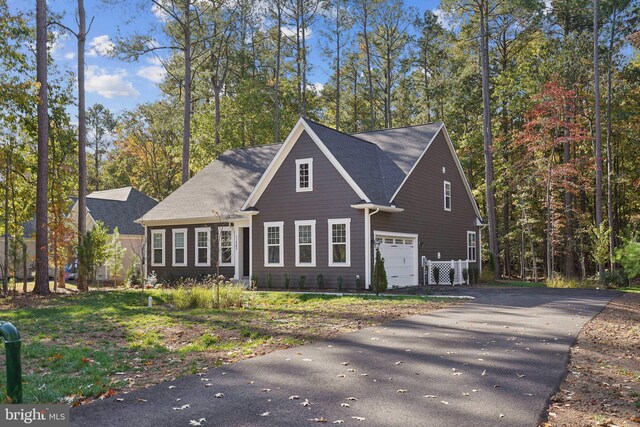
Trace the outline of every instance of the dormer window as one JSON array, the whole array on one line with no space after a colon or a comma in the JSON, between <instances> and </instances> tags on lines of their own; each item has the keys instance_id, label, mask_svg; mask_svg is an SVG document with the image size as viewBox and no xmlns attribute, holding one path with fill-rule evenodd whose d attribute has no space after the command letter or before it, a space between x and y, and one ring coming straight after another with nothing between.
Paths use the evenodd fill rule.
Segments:
<instances>
[{"instance_id":1,"label":"dormer window","mask_svg":"<svg viewBox=\"0 0 640 427\"><path fill-rule=\"evenodd\" d=\"M296 177L296 192L313 191L313 161L312 157L307 159L296 159L296 168L297 172Z\"/></svg>"}]
</instances>

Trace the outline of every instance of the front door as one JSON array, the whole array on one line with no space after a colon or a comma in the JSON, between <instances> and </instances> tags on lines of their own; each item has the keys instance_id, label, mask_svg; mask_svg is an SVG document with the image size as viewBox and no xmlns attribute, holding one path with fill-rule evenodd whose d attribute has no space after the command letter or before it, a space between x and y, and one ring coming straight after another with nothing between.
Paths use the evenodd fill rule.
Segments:
<instances>
[{"instance_id":1,"label":"front door","mask_svg":"<svg viewBox=\"0 0 640 427\"><path fill-rule=\"evenodd\" d=\"M250 228L244 226L242 229L242 277L249 277L250 267Z\"/></svg>"}]
</instances>

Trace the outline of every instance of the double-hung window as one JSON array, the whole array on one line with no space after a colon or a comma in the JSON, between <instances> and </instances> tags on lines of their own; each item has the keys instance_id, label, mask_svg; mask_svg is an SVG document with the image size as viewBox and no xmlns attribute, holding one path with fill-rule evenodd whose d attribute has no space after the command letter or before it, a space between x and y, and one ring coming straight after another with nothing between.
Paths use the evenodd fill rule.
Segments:
<instances>
[{"instance_id":1,"label":"double-hung window","mask_svg":"<svg viewBox=\"0 0 640 427\"><path fill-rule=\"evenodd\" d=\"M346 267L350 266L350 218L344 219L329 219L328 224L329 260L328 265L334 267L338 267L342 266Z\"/></svg>"},{"instance_id":2,"label":"double-hung window","mask_svg":"<svg viewBox=\"0 0 640 427\"><path fill-rule=\"evenodd\" d=\"M224 226L218 228L219 254L219 262L221 266L233 266L233 227Z\"/></svg>"},{"instance_id":3,"label":"double-hung window","mask_svg":"<svg viewBox=\"0 0 640 427\"><path fill-rule=\"evenodd\" d=\"M477 248L476 239L476 232L468 231L467 234L467 260L470 261L475 262L476 260L476 252Z\"/></svg>"},{"instance_id":4,"label":"double-hung window","mask_svg":"<svg viewBox=\"0 0 640 427\"><path fill-rule=\"evenodd\" d=\"M446 181L444 181L444 210L449 211L451 211L451 186L450 182Z\"/></svg>"},{"instance_id":5,"label":"double-hung window","mask_svg":"<svg viewBox=\"0 0 640 427\"><path fill-rule=\"evenodd\" d=\"M308 158L306 159L296 159L296 192L313 191L313 158Z\"/></svg>"},{"instance_id":6,"label":"double-hung window","mask_svg":"<svg viewBox=\"0 0 640 427\"><path fill-rule=\"evenodd\" d=\"M151 230L151 266L164 266L165 250L165 229L159 230Z\"/></svg>"},{"instance_id":7,"label":"double-hung window","mask_svg":"<svg viewBox=\"0 0 640 427\"><path fill-rule=\"evenodd\" d=\"M173 229L172 232L173 240L173 251L172 266L187 266L186 251L187 229L182 228L180 229Z\"/></svg>"},{"instance_id":8,"label":"double-hung window","mask_svg":"<svg viewBox=\"0 0 640 427\"><path fill-rule=\"evenodd\" d=\"M282 267L284 264L283 228L284 224L283 222L264 222L264 258L266 267Z\"/></svg>"},{"instance_id":9,"label":"double-hung window","mask_svg":"<svg viewBox=\"0 0 640 427\"><path fill-rule=\"evenodd\" d=\"M211 251L211 247L210 243L211 239L211 231L210 227L199 227L195 229L195 257L196 255L195 264L197 266L210 266L211 258L210 259Z\"/></svg>"},{"instance_id":10,"label":"double-hung window","mask_svg":"<svg viewBox=\"0 0 640 427\"><path fill-rule=\"evenodd\" d=\"M296 256L296 261L295 263L296 267L314 267L316 263L315 228L316 220L309 220L307 221L295 221Z\"/></svg>"}]
</instances>

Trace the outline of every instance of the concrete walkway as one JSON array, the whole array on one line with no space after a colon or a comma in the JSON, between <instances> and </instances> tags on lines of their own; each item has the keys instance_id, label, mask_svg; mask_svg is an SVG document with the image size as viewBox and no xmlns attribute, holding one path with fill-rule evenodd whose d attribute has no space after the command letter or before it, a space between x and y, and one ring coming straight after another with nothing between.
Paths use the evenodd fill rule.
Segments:
<instances>
[{"instance_id":1,"label":"concrete walkway","mask_svg":"<svg viewBox=\"0 0 640 427\"><path fill-rule=\"evenodd\" d=\"M336 339L281 351L210 370L204 376L191 376L117 397L125 398L121 403L112 398L70 410L72 426L189 426L192 420L206 426L290 426L313 425L314 419L344 425L399 426L536 426L546 408L548 400L557 389L565 373L569 349L582 326L601 310L616 294L604 291L539 289L467 289L462 292L476 296L475 300L426 315L420 315L344 335Z\"/></svg>"}]
</instances>

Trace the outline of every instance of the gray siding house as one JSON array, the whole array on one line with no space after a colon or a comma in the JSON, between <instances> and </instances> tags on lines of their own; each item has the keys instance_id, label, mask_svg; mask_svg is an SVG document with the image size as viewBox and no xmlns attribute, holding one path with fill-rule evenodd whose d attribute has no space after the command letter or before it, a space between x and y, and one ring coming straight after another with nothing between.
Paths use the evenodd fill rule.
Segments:
<instances>
[{"instance_id":1,"label":"gray siding house","mask_svg":"<svg viewBox=\"0 0 640 427\"><path fill-rule=\"evenodd\" d=\"M347 135L301 117L284 143L228 150L138 220L146 229L146 273L155 272L159 278L197 277L217 273L240 280L255 278L259 287L264 288L270 275L273 287L283 287L285 274L290 278L290 287L295 288L300 277L306 277L306 287L316 287L316 277L322 273L326 288L336 288L340 277L345 288L355 288L359 282L369 289L376 247L381 250L391 287L413 286L424 283L423 265L479 265L480 253L479 229L482 219L445 126L438 123Z\"/></svg>"}]
</instances>

